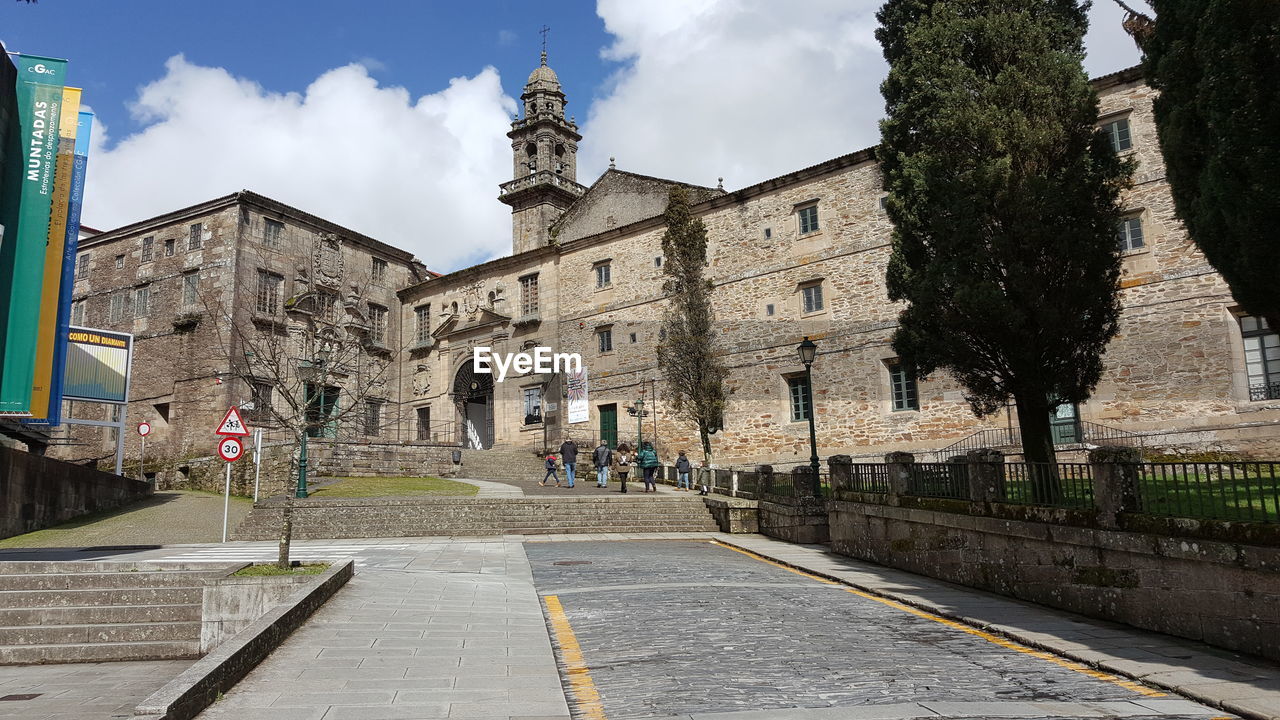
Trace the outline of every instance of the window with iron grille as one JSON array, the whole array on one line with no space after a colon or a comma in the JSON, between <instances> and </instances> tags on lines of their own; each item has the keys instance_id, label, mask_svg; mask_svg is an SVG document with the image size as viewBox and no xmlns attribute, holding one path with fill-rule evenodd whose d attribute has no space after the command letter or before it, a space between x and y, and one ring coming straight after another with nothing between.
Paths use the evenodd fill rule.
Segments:
<instances>
[{"instance_id":1,"label":"window with iron grille","mask_svg":"<svg viewBox=\"0 0 1280 720\"><path fill-rule=\"evenodd\" d=\"M375 282L382 282L385 278L388 266L387 261L383 259L374 257L371 261L371 279Z\"/></svg>"},{"instance_id":2,"label":"window with iron grille","mask_svg":"<svg viewBox=\"0 0 1280 720\"><path fill-rule=\"evenodd\" d=\"M805 376L786 377L788 389L790 420L794 422L807 421L809 417L808 385Z\"/></svg>"},{"instance_id":3,"label":"window with iron grille","mask_svg":"<svg viewBox=\"0 0 1280 720\"><path fill-rule=\"evenodd\" d=\"M195 308L199 303L199 275L198 271L192 271L184 274L182 278L183 285L182 294L182 304L184 308Z\"/></svg>"},{"instance_id":4,"label":"window with iron grille","mask_svg":"<svg viewBox=\"0 0 1280 720\"><path fill-rule=\"evenodd\" d=\"M253 408L250 412L250 416L260 422L271 419L273 414L272 409L274 387L271 382L256 380L250 380Z\"/></svg>"},{"instance_id":5,"label":"window with iron grille","mask_svg":"<svg viewBox=\"0 0 1280 720\"><path fill-rule=\"evenodd\" d=\"M1250 401L1259 401L1280 399L1280 334L1270 327L1265 319L1244 315L1240 320L1243 340Z\"/></svg>"},{"instance_id":6,"label":"window with iron grille","mask_svg":"<svg viewBox=\"0 0 1280 720\"><path fill-rule=\"evenodd\" d=\"M523 391L524 425L535 424L542 422L541 397L541 388L537 387L525 388Z\"/></svg>"},{"instance_id":7,"label":"window with iron grille","mask_svg":"<svg viewBox=\"0 0 1280 720\"><path fill-rule=\"evenodd\" d=\"M799 225L801 235L812 233L819 230L818 212L816 204L798 209Z\"/></svg>"},{"instance_id":8,"label":"window with iron grille","mask_svg":"<svg viewBox=\"0 0 1280 720\"><path fill-rule=\"evenodd\" d=\"M144 285L135 289L134 298L134 316L139 318L149 316L151 290L150 285Z\"/></svg>"},{"instance_id":9,"label":"window with iron grille","mask_svg":"<svg viewBox=\"0 0 1280 720\"><path fill-rule=\"evenodd\" d=\"M279 310L284 277L264 270L259 270L256 303L256 309L260 314L275 315Z\"/></svg>"},{"instance_id":10,"label":"window with iron grille","mask_svg":"<svg viewBox=\"0 0 1280 720\"><path fill-rule=\"evenodd\" d=\"M894 360L888 364L892 401L892 407L894 411L919 410L917 379L913 370Z\"/></svg>"},{"instance_id":11,"label":"window with iron grille","mask_svg":"<svg viewBox=\"0 0 1280 720\"><path fill-rule=\"evenodd\" d=\"M86 252L79 255L78 254L76 266L76 275L77 279L83 279L88 278L90 261L90 253Z\"/></svg>"},{"instance_id":12,"label":"window with iron grille","mask_svg":"<svg viewBox=\"0 0 1280 720\"><path fill-rule=\"evenodd\" d=\"M373 303L369 304L370 338L373 343L380 346L385 346L387 336L388 314L388 308Z\"/></svg>"},{"instance_id":13,"label":"window with iron grille","mask_svg":"<svg viewBox=\"0 0 1280 720\"><path fill-rule=\"evenodd\" d=\"M1103 132L1105 133L1114 151L1118 153L1132 148L1132 143L1129 120L1125 117L1105 124L1102 127Z\"/></svg>"},{"instance_id":14,"label":"window with iron grille","mask_svg":"<svg viewBox=\"0 0 1280 720\"><path fill-rule=\"evenodd\" d=\"M85 324L85 300L80 300L73 302L71 309L71 325L82 326Z\"/></svg>"},{"instance_id":15,"label":"window with iron grille","mask_svg":"<svg viewBox=\"0 0 1280 720\"><path fill-rule=\"evenodd\" d=\"M431 414L430 407L421 407L416 409L416 436L419 441L431 441Z\"/></svg>"},{"instance_id":16,"label":"window with iron grille","mask_svg":"<svg viewBox=\"0 0 1280 720\"><path fill-rule=\"evenodd\" d=\"M365 434L369 436L379 436L382 423L382 410L386 400L378 399L367 399L365 405L365 415L364 420L365 430Z\"/></svg>"},{"instance_id":17,"label":"window with iron grille","mask_svg":"<svg viewBox=\"0 0 1280 720\"><path fill-rule=\"evenodd\" d=\"M176 240L171 238L164 241L164 253L165 257L171 257L175 255L176 247Z\"/></svg>"},{"instance_id":18,"label":"window with iron grille","mask_svg":"<svg viewBox=\"0 0 1280 720\"><path fill-rule=\"evenodd\" d=\"M612 333L611 328L601 328L596 331L598 342L598 349L600 353L610 352L613 350Z\"/></svg>"},{"instance_id":19,"label":"window with iron grille","mask_svg":"<svg viewBox=\"0 0 1280 720\"><path fill-rule=\"evenodd\" d=\"M125 256L122 254L115 256L115 268L120 269L124 267Z\"/></svg>"},{"instance_id":20,"label":"window with iron grille","mask_svg":"<svg viewBox=\"0 0 1280 720\"><path fill-rule=\"evenodd\" d=\"M611 286L611 267L610 263L599 263L594 268L596 279L596 288L602 288Z\"/></svg>"},{"instance_id":21,"label":"window with iron grille","mask_svg":"<svg viewBox=\"0 0 1280 720\"><path fill-rule=\"evenodd\" d=\"M201 249L202 245L203 226L202 223L193 223L189 228L188 250L196 250Z\"/></svg>"},{"instance_id":22,"label":"window with iron grille","mask_svg":"<svg viewBox=\"0 0 1280 720\"><path fill-rule=\"evenodd\" d=\"M430 304L415 307L415 339L417 345L425 345L429 343L431 339L430 314Z\"/></svg>"},{"instance_id":23,"label":"window with iron grille","mask_svg":"<svg viewBox=\"0 0 1280 720\"><path fill-rule=\"evenodd\" d=\"M1121 252L1133 251L1144 247L1144 239L1141 218L1135 217L1122 220L1117 233L1118 246Z\"/></svg>"},{"instance_id":24,"label":"window with iron grille","mask_svg":"<svg viewBox=\"0 0 1280 720\"><path fill-rule=\"evenodd\" d=\"M142 237L141 246L140 263L148 263L153 261L154 245L154 236Z\"/></svg>"},{"instance_id":25,"label":"window with iron grille","mask_svg":"<svg viewBox=\"0 0 1280 720\"><path fill-rule=\"evenodd\" d=\"M536 315L539 311L539 297L538 274L533 274L519 278L520 288L521 316L527 316Z\"/></svg>"},{"instance_id":26,"label":"window with iron grille","mask_svg":"<svg viewBox=\"0 0 1280 720\"><path fill-rule=\"evenodd\" d=\"M284 229L284 223L273 219L264 218L264 246L271 248L279 248Z\"/></svg>"},{"instance_id":27,"label":"window with iron grille","mask_svg":"<svg viewBox=\"0 0 1280 720\"><path fill-rule=\"evenodd\" d=\"M824 309L824 302L821 282L801 287L804 314L820 312Z\"/></svg>"},{"instance_id":28,"label":"window with iron grille","mask_svg":"<svg viewBox=\"0 0 1280 720\"><path fill-rule=\"evenodd\" d=\"M123 319L127 305L127 297L124 291L117 291L110 296L110 303L109 322L114 323L120 322Z\"/></svg>"}]
</instances>

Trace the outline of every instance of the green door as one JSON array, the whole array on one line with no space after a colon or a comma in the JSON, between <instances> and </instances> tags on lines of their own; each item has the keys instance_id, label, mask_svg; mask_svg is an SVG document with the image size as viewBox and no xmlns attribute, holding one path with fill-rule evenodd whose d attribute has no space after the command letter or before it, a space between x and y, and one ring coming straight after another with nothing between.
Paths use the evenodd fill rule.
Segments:
<instances>
[{"instance_id":1,"label":"green door","mask_svg":"<svg viewBox=\"0 0 1280 720\"><path fill-rule=\"evenodd\" d=\"M1078 418L1078 407L1073 403L1062 403L1050 411L1051 436L1055 445L1075 444L1080 442L1080 436Z\"/></svg>"},{"instance_id":2,"label":"green door","mask_svg":"<svg viewBox=\"0 0 1280 720\"><path fill-rule=\"evenodd\" d=\"M608 447L612 449L617 447L617 404L599 405L600 428L599 433L601 440L606 443Z\"/></svg>"}]
</instances>

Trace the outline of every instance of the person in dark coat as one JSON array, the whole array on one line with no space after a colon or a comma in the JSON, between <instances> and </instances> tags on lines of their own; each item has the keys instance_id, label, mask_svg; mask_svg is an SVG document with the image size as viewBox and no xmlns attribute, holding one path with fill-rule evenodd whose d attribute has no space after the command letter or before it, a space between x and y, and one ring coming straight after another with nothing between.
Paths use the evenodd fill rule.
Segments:
<instances>
[{"instance_id":1,"label":"person in dark coat","mask_svg":"<svg viewBox=\"0 0 1280 720\"><path fill-rule=\"evenodd\" d=\"M561 457L561 461L565 468L568 488L573 488L575 484L576 458L577 458L578 448L572 439L567 439L562 444L559 449Z\"/></svg>"},{"instance_id":2,"label":"person in dark coat","mask_svg":"<svg viewBox=\"0 0 1280 720\"><path fill-rule=\"evenodd\" d=\"M645 488L644 492L656 492L655 473L659 465L659 461L656 453L650 443L645 441L637 455L637 463L643 472L643 477Z\"/></svg>"},{"instance_id":3,"label":"person in dark coat","mask_svg":"<svg viewBox=\"0 0 1280 720\"><path fill-rule=\"evenodd\" d=\"M597 476L597 487L602 488L606 488L608 483L609 470L612 459L612 452L603 439L593 452L592 457Z\"/></svg>"},{"instance_id":4,"label":"person in dark coat","mask_svg":"<svg viewBox=\"0 0 1280 720\"><path fill-rule=\"evenodd\" d=\"M560 482L557 473L557 467L555 455L548 455L545 459L546 476L538 484L545 487L546 481L551 478L555 479L555 486L560 488Z\"/></svg>"},{"instance_id":5,"label":"person in dark coat","mask_svg":"<svg viewBox=\"0 0 1280 720\"><path fill-rule=\"evenodd\" d=\"M687 491L691 490L690 477L692 466L684 451L680 451L678 458L675 464L678 477L677 491L682 490Z\"/></svg>"},{"instance_id":6,"label":"person in dark coat","mask_svg":"<svg viewBox=\"0 0 1280 720\"><path fill-rule=\"evenodd\" d=\"M630 471L631 460L630 449L626 443L619 445L613 455L613 472L620 481L622 494L627 492L627 481Z\"/></svg>"}]
</instances>

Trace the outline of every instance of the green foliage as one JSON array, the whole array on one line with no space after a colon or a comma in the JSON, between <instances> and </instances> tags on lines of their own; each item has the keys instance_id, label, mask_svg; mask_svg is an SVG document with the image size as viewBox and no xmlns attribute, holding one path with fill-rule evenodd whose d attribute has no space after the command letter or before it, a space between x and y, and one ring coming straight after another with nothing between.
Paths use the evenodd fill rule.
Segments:
<instances>
[{"instance_id":1,"label":"green foliage","mask_svg":"<svg viewBox=\"0 0 1280 720\"><path fill-rule=\"evenodd\" d=\"M892 343L899 356L923 375L944 368L962 384L974 412L980 416L997 411L1012 397L1017 403L1027 461L1052 460L1048 399L1085 401L1101 375L1101 353L1117 330L1119 261L1115 230L1121 218L1118 198L1133 173L1131 163L1118 159L1096 126L1098 101L1082 66L1087 4L1071 0L889 0L879 13L882 26L877 34L891 69L882 89L887 108L879 153L888 197L886 208L895 228L886 284L891 299L907 303Z\"/></svg>"},{"instance_id":2,"label":"green foliage","mask_svg":"<svg viewBox=\"0 0 1280 720\"><path fill-rule=\"evenodd\" d=\"M323 573L330 567L329 563L311 563L282 569L273 564L261 564L251 565L235 572L232 576L239 577L306 575L315 575Z\"/></svg>"},{"instance_id":3,"label":"green foliage","mask_svg":"<svg viewBox=\"0 0 1280 720\"><path fill-rule=\"evenodd\" d=\"M664 338L658 348L658 358L670 391L671 402L676 412L697 425L703 446L704 458L710 460L710 435L721 428L725 401L723 382L727 372L715 357L711 295L712 285L705 277L707 238L704 223L691 215L688 191L676 185L670 191L668 205L664 213L667 229L662 238L665 280L664 289L670 298L670 305L663 319Z\"/></svg>"},{"instance_id":4,"label":"green foliage","mask_svg":"<svg viewBox=\"0 0 1280 720\"><path fill-rule=\"evenodd\" d=\"M1207 259L1227 281L1236 300L1252 315L1267 318L1272 328L1280 328L1280 293L1275 292L1275 276L1280 267L1280 244L1275 235L1280 223L1280 3L1273 0L1153 0L1157 14L1154 33L1144 42L1145 68L1151 84L1161 92L1154 102L1154 112L1176 212Z\"/></svg>"}]
</instances>

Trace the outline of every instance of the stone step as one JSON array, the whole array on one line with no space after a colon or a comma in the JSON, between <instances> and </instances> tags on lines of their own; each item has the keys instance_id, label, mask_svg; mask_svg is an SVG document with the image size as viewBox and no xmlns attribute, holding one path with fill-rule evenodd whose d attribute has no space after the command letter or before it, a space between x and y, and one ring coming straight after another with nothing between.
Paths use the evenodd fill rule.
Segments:
<instances>
[{"instance_id":1,"label":"stone step","mask_svg":"<svg viewBox=\"0 0 1280 720\"><path fill-rule=\"evenodd\" d=\"M97 644L102 643L128 643L158 641L200 641L201 622L145 622L147 615L140 615L137 622L101 624L55 625L16 627L0 627L0 646Z\"/></svg>"},{"instance_id":2,"label":"stone step","mask_svg":"<svg viewBox=\"0 0 1280 720\"><path fill-rule=\"evenodd\" d=\"M141 642L0 646L0 665L69 663L179 659L194 659L200 657L200 642L196 641L155 641Z\"/></svg>"},{"instance_id":3,"label":"stone step","mask_svg":"<svg viewBox=\"0 0 1280 720\"><path fill-rule=\"evenodd\" d=\"M0 626L71 625L101 623L105 624L133 622L136 618L143 618L151 622L191 622L200 621L202 617L202 606L198 603L134 606L130 605L72 607L0 608Z\"/></svg>"},{"instance_id":4,"label":"stone step","mask_svg":"<svg viewBox=\"0 0 1280 720\"><path fill-rule=\"evenodd\" d=\"M0 575L9 575L47 573L63 574L68 573L135 572L152 572L189 571L197 573L214 575L239 569L244 564L219 564L159 561L150 562L144 561L123 562L117 561L0 561Z\"/></svg>"},{"instance_id":5,"label":"stone step","mask_svg":"<svg viewBox=\"0 0 1280 720\"><path fill-rule=\"evenodd\" d=\"M158 588L87 589L83 590L20 590L0 591L0 608L18 609L72 607L196 604L203 601L203 587L162 587Z\"/></svg>"},{"instance_id":6,"label":"stone step","mask_svg":"<svg viewBox=\"0 0 1280 720\"><path fill-rule=\"evenodd\" d=\"M109 572L88 572L59 574L47 573L17 574L0 574L0 591L9 590L79 590L96 589L186 587L203 584L205 578L219 577L221 573L211 573L207 570L189 570L168 572L152 571L126 571Z\"/></svg>"}]
</instances>

